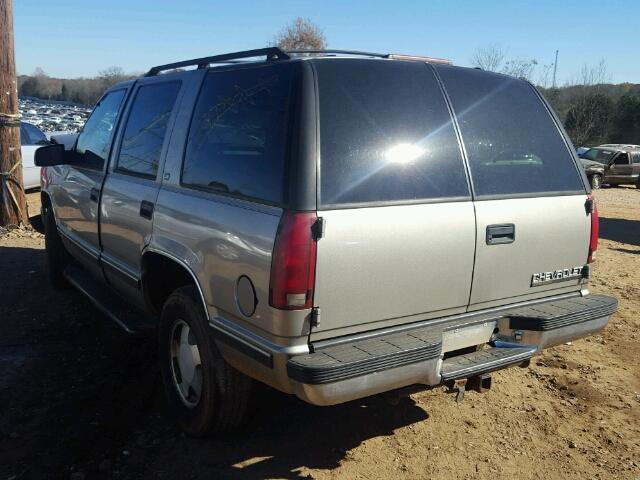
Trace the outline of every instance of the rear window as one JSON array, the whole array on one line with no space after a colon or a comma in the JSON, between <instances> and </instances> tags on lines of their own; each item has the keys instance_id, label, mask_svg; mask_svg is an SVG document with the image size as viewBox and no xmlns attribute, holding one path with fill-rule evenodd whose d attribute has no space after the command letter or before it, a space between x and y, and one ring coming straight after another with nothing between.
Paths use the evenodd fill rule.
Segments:
<instances>
[{"instance_id":1,"label":"rear window","mask_svg":"<svg viewBox=\"0 0 640 480\"><path fill-rule=\"evenodd\" d=\"M571 154L547 109L528 83L508 76L488 73L478 70L453 67L436 66L450 99L459 123L462 137L467 153L472 180L477 196L523 195L550 192L566 192L585 191Z\"/></svg>"},{"instance_id":2,"label":"rear window","mask_svg":"<svg viewBox=\"0 0 640 480\"><path fill-rule=\"evenodd\" d=\"M291 64L230 71L213 71L206 77L198 99L189 133L182 173L182 184L195 188L277 204L283 203L283 188L288 127L288 114L292 75Z\"/></svg>"},{"instance_id":3,"label":"rear window","mask_svg":"<svg viewBox=\"0 0 640 480\"><path fill-rule=\"evenodd\" d=\"M320 125L320 203L324 206L382 203L398 203L440 198L462 198L470 196L460 150L445 101L431 69L423 63L392 61L345 59L315 61L318 78Z\"/></svg>"}]
</instances>

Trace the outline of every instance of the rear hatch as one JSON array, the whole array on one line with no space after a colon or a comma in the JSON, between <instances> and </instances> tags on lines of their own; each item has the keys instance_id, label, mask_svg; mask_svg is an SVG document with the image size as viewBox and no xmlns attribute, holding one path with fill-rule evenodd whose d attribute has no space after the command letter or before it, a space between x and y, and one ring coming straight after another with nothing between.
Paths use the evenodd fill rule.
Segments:
<instances>
[{"instance_id":1,"label":"rear hatch","mask_svg":"<svg viewBox=\"0 0 640 480\"><path fill-rule=\"evenodd\" d=\"M587 261L591 223L585 207L586 190L570 149L542 100L528 83L508 77L475 70L397 61L342 59L314 61L318 78L320 121L320 153L318 213L325 220L324 236L318 242L314 305L321 310L321 320L310 336L315 340L531 299L579 289L581 268ZM534 277L553 272L553 281L534 282ZM468 158L468 170L463 159L463 152Z\"/></svg>"},{"instance_id":2,"label":"rear hatch","mask_svg":"<svg viewBox=\"0 0 640 480\"><path fill-rule=\"evenodd\" d=\"M325 231L318 243L314 304L321 308L321 322L312 332L312 340L466 311L472 278L475 243L475 223L473 207L461 152L443 93L431 68L423 63L342 58L317 60L320 120L320 146L319 215L325 220Z\"/></svg>"}]
</instances>

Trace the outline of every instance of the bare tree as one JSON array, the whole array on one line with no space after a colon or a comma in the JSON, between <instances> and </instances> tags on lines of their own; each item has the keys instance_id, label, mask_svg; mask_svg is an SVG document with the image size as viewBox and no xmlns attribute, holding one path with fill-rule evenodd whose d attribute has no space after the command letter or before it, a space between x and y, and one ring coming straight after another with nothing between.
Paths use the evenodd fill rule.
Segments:
<instances>
[{"instance_id":1,"label":"bare tree","mask_svg":"<svg viewBox=\"0 0 640 480\"><path fill-rule=\"evenodd\" d=\"M480 68L484 70L497 72L500 71L507 57L507 49L498 44L492 44L486 46L477 48L470 59L472 65Z\"/></svg>"},{"instance_id":2,"label":"bare tree","mask_svg":"<svg viewBox=\"0 0 640 480\"><path fill-rule=\"evenodd\" d=\"M508 49L498 44L491 44L486 46L477 48L470 59L471 64L484 70L497 72L532 81L538 64L537 60L511 59L508 58Z\"/></svg>"},{"instance_id":3,"label":"bare tree","mask_svg":"<svg viewBox=\"0 0 640 480\"><path fill-rule=\"evenodd\" d=\"M552 86L553 80L553 70L554 66L553 61L552 63L541 65L537 76L536 85L541 88L546 89Z\"/></svg>"},{"instance_id":4,"label":"bare tree","mask_svg":"<svg viewBox=\"0 0 640 480\"><path fill-rule=\"evenodd\" d=\"M574 76L567 86L573 86L574 93L570 101L571 106L567 114L565 125L570 136L577 145L585 145L605 140L607 129L613 108L611 100L602 93L603 86L609 79L606 62L604 58L594 65L583 64L580 73Z\"/></svg>"},{"instance_id":5,"label":"bare tree","mask_svg":"<svg viewBox=\"0 0 640 480\"><path fill-rule=\"evenodd\" d=\"M519 78L522 78L531 81L533 80L534 73L538 64L537 60L534 59L530 60L514 59L505 62L501 70L502 73Z\"/></svg>"},{"instance_id":6,"label":"bare tree","mask_svg":"<svg viewBox=\"0 0 640 480\"><path fill-rule=\"evenodd\" d=\"M308 18L297 17L283 28L272 40L271 44L287 50L306 49L321 50L327 48L327 42L325 37L323 31Z\"/></svg>"},{"instance_id":7,"label":"bare tree","mask_svg":"<svg viewBox=\"0 0 640 480\"><path fill-rule=\"evenodd\" d=\"M108 68L99 72L98 79L101 81L103 89L107 90L106 89L117 83L131 78L131 75L127 75L121 67L116 66L112 66Z\"/></svg>"}]
</instances>

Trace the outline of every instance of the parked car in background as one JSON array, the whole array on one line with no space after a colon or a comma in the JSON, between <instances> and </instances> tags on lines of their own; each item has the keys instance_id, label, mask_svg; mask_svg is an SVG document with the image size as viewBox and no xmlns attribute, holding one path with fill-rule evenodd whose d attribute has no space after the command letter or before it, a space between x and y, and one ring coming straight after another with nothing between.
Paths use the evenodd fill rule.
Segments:
<instances>
[{"instance_id":1,"label":"parked car in background","mask_svg":"<svg viewBox=\"0 0 640 480\"><path fill-rule=\"evenodd\" d=\"M21 122L21 151L23 171L23 183L25 189L40 188L40 167L35 166L34 159L35 150L41 146L49 143L46 134L35 125L25 122Z\"/></svg>"},{"instance_id":2,"label":"parked car in background","mask_svg":"<svg viewBox=\"0 0 640 480\"><path fill-rule=\"evenodd\" d=\"M589 147L577 147L576 149L576 153L580 156L586 152L591 148Z\"/></svg>"},{"instance_id":3,"label":"parked car in background","mask_svg":"<svg viewBox=\"0 0 640 480\"><path fill-rule=\"evenodd\" d=\"M598 189L603 184L615 185L630 184L640 188L640 145L613 144L605 144L591 149L579 155L587 176L593 189Z\"/></svg>"}]
</instances>

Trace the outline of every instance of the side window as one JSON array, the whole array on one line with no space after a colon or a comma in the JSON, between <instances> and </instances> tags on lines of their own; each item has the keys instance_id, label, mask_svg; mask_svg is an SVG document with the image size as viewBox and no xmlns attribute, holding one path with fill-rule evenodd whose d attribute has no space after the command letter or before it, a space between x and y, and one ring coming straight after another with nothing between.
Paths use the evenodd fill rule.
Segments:
<instances>
[{"instance_id":1,"label":"side window","mask_svg":"<svg viewBox=\"0 0 640 480\"><path fill-rule=\"evenodd\" d=\"M472 179L477 197L523 195L547 192L574 192L585 191L573 158L551 116L529 83L508 76L457 67L436 66L452 102L468 157Z\"/></svg>"},{"instance_id":2,"label":"side window","mask_svg":"<svg viewBox=\"0 0 640 480\"><path fill-rule=\"evenodd\" d=\"M614 161L615 166L616 165L628 165L629 163L629 159L628 154L624 153L622 153L616 157Z\"/></svg>"},{"instance_id":3,"label":"side window","mask_svg":"<svg viewBox=\"0 0 640 480\"><path fill-rule=\"evenodd\" d=\"M188 138L182 173L182 183L187 186L256 199L272 203L282 203L288 123L289 98L291 81L291 65L275 65L273 66L209 73L204 82L195 110Z\"/></svg>"},{"instance_id":4,"label":"side window","mask_svg":"<svg viewBox=\"0 0 640 480\"><path fill-rule=\"evenodd\" d=\"M78 156L76 163L84 166L101 169L109 154L112 139L116 123L123 99L126 91L124 89L111 92L104 96L94 108L77 140L75 152Z\"/></svg>"},{"instance_id":5,"label":"side window","mask_svg":"<svg viewBox=\"0 0 640 480\"><path fill-rule=\"evenodd\" d=\"M632 162L635 164L640 164L640 153L636 153L632 154Z\"/></svg>"},{"instance_id":6,"label":"side window","mask_svg":"<svg viewBox=\"0 0 640 480\"><path fill-rule=\"evenodd\" d=\"M136 92L126 123L117 162L117 170L155 178L157 174L159 161L169 120L180 88L180 82L169 82L165 83L157 83L140 87Z\"/></svg>"},{"instance_id":7,"label":"side window","mask_svg":"<svg viewBox=\"0 0 640 480\"><path fill-rule=\"evenodd\" d=\"M29 137L30 143L32 145L44 145L48 143L46 136L40 129L35 126L31 124L25 123L24 127Z\"/></svg>"}]
</instances>

